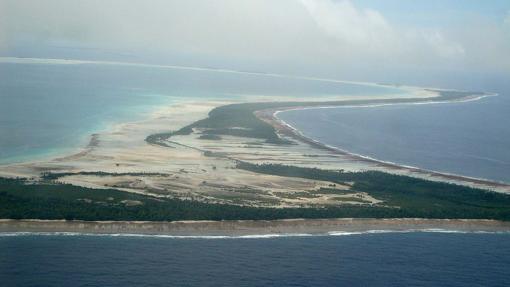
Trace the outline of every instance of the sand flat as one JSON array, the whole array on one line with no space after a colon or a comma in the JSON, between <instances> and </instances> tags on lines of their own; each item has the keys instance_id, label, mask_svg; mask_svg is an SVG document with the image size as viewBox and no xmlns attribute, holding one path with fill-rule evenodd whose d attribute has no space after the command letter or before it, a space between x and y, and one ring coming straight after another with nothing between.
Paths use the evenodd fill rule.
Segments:
<instances>
[{"instance_id":1,"label":"sand flat","mask_svg":"<svg viewBox=\"0 0 510 287\"><path fill-rule=\"evenodd\" d=\"M205 202L252 206L279 207L333 206L383 203L380 199L349 191L350 187L327 182L298 178L259 174L234 168L237 160L253 163L268 163L351 171L376 170L458 183L510 192L510 186L490 186L483 182L475 183L459 178L442 176L368 160L311 143L309 139L296 137L292 130L273 115L279 110L258 111L256 115L274 126L281 137L292 140L294 145L278 145L266 143L262 140L231 136L221 136L221 140L200 140L200 129L188 135L173 136L162 145L149 144L144 140L148 135L175 130L206 117L209 111L216 107L236 101L183 101L158 109L148 120L117 125L108 131L92 135L89 145L74 154L66 155L50 160L0 166L0 176L14 176L37 178L43 172L69 173L90 172L104 172L112 175L106 176L76 174L61 177L58 181L93 188L110 188L157 197L193 199ZM438 96L436 91L408 88L411 96L428 98ZM317 192L322 188L332 187L346 190L346 194L333 196ZM245 97L242 101L260 101L265 98L256 97ZM127 173L154 173L158 175L131 175ZM214 152L215 156L205 156L206 151ZM363 200L350 201L354 196ZM339 100L349 100L353 97L343 97ZM398 96L385 96L391 99ZM284 98L288 101L299 100Z\"/></svg>"}]
</instances>

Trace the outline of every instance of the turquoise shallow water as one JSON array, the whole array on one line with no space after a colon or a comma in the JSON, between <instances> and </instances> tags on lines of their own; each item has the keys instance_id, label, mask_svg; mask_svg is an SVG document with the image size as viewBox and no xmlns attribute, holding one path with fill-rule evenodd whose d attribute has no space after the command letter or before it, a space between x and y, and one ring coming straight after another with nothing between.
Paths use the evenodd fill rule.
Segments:
<instances>
[{"instance_id":1,"label":"turquoise shallow water","mask_svg":"<svg viewBox=\"0 0 510 287\"><path fill-rule=\"evenodd\" d=\"M101 130L114 123L142 119L151 111L170 102L183 98L187 99L240 98L246 95L255 95L266 96L269 101L275 97L296 96L307 98L316 98L321 96L402 93L399 89L371 87L357 85L254 75L148 67L84 64L76 65L0 63L0 164L30 159L82 146L87 140L90 134Z\"/></svg>"},{"instance_id":2,"label":"turquoise shallow water","mask_svg":"<svg viewBox=\"0 0 510 287\"><path fill-rule=\"evenodd\" d=\"M38 235L0 236L0 286L348 286L509 286L510 239L508 234L461 234L412 232L403 234L367 234L344 236L292 237L257 239L191 239L144 237L122 237ZM80 146L90 133L106 128L111 123L140 119L159 106L183 97L193 99L240 97L244 95L295 96L315 98L319 95L396 93L396 90L310 81L202 72L90 65L34 65L0 64L0 162L4 163L41 156ZM503 97L486 102L490 108L477 106L454 105L449 107L428 107L422 111L420 106L410 111L396 107L382 110L383 116L371 110L363 117L354 110L343 118L335 115L326 115L342 121L343 127L355 135L363 131L369 134L375 122L385 119L395 127L383 130L384 141L361 139L359 147L395 145L394 138L406 126L417 134L416 125L425 124L422 117L444 119L431 126L425 136L414 134L417 139L426 140L436 133L444 136L443 124L447 122L459 128L472 127L471 135L480 133L479 139L495 139L491 132L505 135L508 103ZM301 115L297 116L311 125L309 132L315 131L332 139L346 139L335 121L323 122L313 113L308 117ZM501 125L492 130L492 118L501 121ZM492 150L505 153L504 137L499 148ZM470 122L463 122L473 114L478 113ZM407 150L412 155L414 146ZM397 151L406 154L406 148ZM481 145L488 149L496 146Z\"/></svg>"}]
</instances>

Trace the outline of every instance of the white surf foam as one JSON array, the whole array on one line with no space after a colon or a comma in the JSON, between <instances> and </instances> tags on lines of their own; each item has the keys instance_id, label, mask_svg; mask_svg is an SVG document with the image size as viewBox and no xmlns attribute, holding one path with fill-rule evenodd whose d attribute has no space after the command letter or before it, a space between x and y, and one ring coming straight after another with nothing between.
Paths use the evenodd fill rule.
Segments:
<instances>
[{"instance_id":1,"label":"white surf foam","mask_svg":"<svg viewBox=\"0 0 510 287\"><path fill-rule=\"evenodd\" d=\"M119 233L106 234L98 233L63 232L0 232L0 237L40 236L52 236L75 237L126 237L149 238L185 239L267 239L278 238L301 237L334 236L372 235L376 234L403 233L443 233L466 234L510 234L510 231L499 231L467 230L444 229L429 228L429 229L386 230L383 230L349 231L332 231L325 233L319 233L315 234L307 233L293 233L271 234L235 235L237 236L221 235L176 235L154 234Z\"/></svg>"}]
</instances>

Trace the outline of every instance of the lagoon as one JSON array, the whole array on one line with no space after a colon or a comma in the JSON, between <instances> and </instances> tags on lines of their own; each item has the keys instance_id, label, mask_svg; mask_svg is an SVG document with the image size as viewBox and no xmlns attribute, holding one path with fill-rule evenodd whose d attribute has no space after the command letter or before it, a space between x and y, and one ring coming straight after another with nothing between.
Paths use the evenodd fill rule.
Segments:
<instances>
[{"instance_id":1,"label":"lagoon","mask_svg":"<svg viewBox=\"0 0 510 287\"><path fill-rule=\"evenodd\" d=\"M258 97L262 100L270 101L278 98L301 97L305 99L338 96L338 95L395 94L403 93L400 89L342 83L237 72L226 72L211 70L183 69L175 67L92 63L80 64L63 61L33 61L27 60L22 63L0 62L0 164L23 161L69 153L76 149L86 145L91 134L105 130L118 123L140 120L148 117L157 109L179 101L188 100L217 99L242 101L244 97Z\"/></svg>"}]
</instances>

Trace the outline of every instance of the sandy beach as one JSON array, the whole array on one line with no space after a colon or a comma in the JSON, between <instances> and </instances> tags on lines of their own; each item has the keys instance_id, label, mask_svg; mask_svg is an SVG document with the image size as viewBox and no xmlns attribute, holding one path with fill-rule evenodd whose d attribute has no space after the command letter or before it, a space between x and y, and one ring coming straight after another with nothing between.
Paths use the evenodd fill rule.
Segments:
<instances>
[{"instance_id":1,"label":"sandy beach","mask_svg":"<svg viewBox=\"0 0 510 287\"><path fill-rule=\"evenodd\" d=\"M278 117L279 113L291 110L307 109L308 107L275 109L258 111L257 116L261 119L269 123L280 133L310 145L316 148L325 150L349 158L353 161L358 162L363 162L375 166L371 169L378 169L382 171L406 175L414 176L430 180L443 181L463 185L467 185L472 187L483 188L506 193L510 193L510 185L505 183L493 181L485 179L469 177L465 176L434 171L411 166L406 166L380 160L347 151L340 148L331 146L320 142L305 136L298 130Z\"/></svg>"},{"instance_id":2,"label":"sandy beach","mask_svg":"<svg viewBox=\"0 0 510 287\"><path fill-rule=\"evenodd\" d=\"M61 232L95 234L142 234L184 236L229 236L284 235L335 235L352 233L403 232L419 231L440 232L510 232L510 223L490 220L460 220L438 219L357 219L344 218L340 219L304 219L261 221L188 221L161 222L113 221L66 221L44 220L0 220L0 232L6 233L25 232L46 233Z\"/></svg>"},{"instance_id":3,"label":"sandy beach","mask_svg":"<svg viewBox=\"0 0 510 287\"><path fill-rule=\"evenodd\" d=\"M59 182L94 188L112 187L123 191L147 195L158 198L172 198L246 206L275 207L279 208L290 207L358 205L377 205L382 201L362 192L350 191L350 185L335 185L339 189L343 189L346 194L338 195L319 192L323 188L336 184L331 182L261 174L235 168L237 161L259 164L281 164L325 169L350 171L375 170L489 189L501 192L510 192L509 185L445 174L391 164L371 159L334 148L305 137L274 115L284 109L257 111L256 116L274 126L281 138L293 140L294 144L290 145L267 144L263 139L224 136L219 140L204 140L200 138L201 130L196 130L188 135L176 135L158 145L146 143L145 139L148 135L175 130L206 117L209 111L216 107L236 102L237 101L183 101L160 109L146 120L116 125L112 130L92 135L90 143L79 152L71 155L65 155L49 160L0 166L0 176L38 179L42 173L69 173L59 178ZM426 89L405 87L409 94L417 98L433 98L439 96L437 92ZM255 102L268 99L255 96L242 101ZM107 175L80 174L79 173L102 172ZM380 100L380 95L374 98L362 97L366 100ZM351 100L353 97L341 97L336 100ZM386 98L396 98L401 96L395 95ZM286 98L286 101L299 100ZM312 195L303 193L312 191Z\"/></svg>"}]
</instances>

